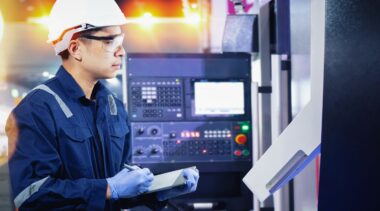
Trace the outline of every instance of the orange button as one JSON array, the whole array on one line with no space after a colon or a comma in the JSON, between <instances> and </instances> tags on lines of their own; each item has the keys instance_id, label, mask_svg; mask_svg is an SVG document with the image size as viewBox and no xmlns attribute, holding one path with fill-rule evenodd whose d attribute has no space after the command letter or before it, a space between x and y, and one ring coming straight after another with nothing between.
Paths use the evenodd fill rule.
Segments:
<instances>
[{"instance_id":1,"label":"orange button","mask_svg":"<svg viewBox=\"0 0 380 211\"><path fill-rule=\"evenodd\" d=\"M235 142L241 145L246 144L247 140L247 136L243 134L240 134L235 137Z\"/></svg>"}]
</instances>

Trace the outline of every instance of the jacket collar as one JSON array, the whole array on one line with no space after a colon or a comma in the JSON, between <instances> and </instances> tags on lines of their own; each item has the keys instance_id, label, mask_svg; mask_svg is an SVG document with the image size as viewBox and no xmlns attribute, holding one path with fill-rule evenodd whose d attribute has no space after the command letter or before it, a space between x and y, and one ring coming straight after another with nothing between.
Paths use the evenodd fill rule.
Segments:
<instances>
[{"instance_id":1,"label":"jacket collar","mask_svg":"<svg viewBox=\"0 0 380 211\"><path fill-rule=\"evenodd\" d=\"M61 84L64 89L65 93L72 98L78 100L89 100L85 98L85 94L82 89L79 85L75 80L63 66L61 66L58 71L56 75L56 77ZM109 92L105 86L99 81L98 81L94 88L92 95L92 98L97 98L102 96L106 96L110 93Z\"/></svg>"}]
</instances>

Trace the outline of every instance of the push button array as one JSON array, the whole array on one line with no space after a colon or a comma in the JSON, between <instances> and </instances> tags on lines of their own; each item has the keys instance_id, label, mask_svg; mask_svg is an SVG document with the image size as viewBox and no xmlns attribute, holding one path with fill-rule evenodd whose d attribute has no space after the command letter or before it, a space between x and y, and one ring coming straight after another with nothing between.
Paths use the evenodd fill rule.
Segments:
<instances>
[{"instance_id":1,"label":"push button array","mask_svg":"<svg viewBox=\"0 0 380 211\"><path fill-rule=\"evenodd\" d=\"M157 88L158 95L157 97L159 106L166 107L180 107L181 105L181 88L179 87L166 87L162 86Z\"/></svg>"},{"instance_id":2,"label":"push button array","mask_svg":"<svg viewBox=\"0 0 380 211\"><path fill-rule=\"evenodd\" d=\"M148 104L154 103L156 101L157 97L157 88L155 87L142 87L141 90L142 90L141 94L142 94L141 96L142 100Z\"/></svg>"},{"instance_id":3,"label":"push button array","mask_svg":"<svg viewBox=\"0 0 380 211\"><path fill-rule=\"evenodd\" d=\"M163 110L161 109L144 109L143 112L143 117L153 118L162 117L163 117Z\"/></svg>"},{"instance_id":4,"label":"push button array","mask_svg":"<svg viewBox=\"0 0 380 211\"><path fill-rule=\"evenodd\" d=\"M147 107L182 107L182 100L181 87L175 86L176 87L166 86L147 86L145 87L132 87L131 93L132 97L132 105L135 107L142 107L140 106Z\"/></svg>"},{"instance_id":5,"label":"push button array","mask_svg":"<svg viewBox=\"0 0 380 211\"><path fill-rule=\"evenodd\" d=\"M163 146L164 144L164 155L169 156L190 156L211 155L221 155L223 156L231 154L231 141L229 140L190 140L188 141L164 141Z\"/></svg>"},{"instance_id":6,"label":"push button array","mask_svg":"<svg viewBox=\"0 0 380 211\"><path fill-rule=\"evenodd\" d=\"M231 136L231 131L229 130L207 130L205 131L204 132L204 137L207 138L231 138L232 134Z\"/></svg>"}]
</instances>

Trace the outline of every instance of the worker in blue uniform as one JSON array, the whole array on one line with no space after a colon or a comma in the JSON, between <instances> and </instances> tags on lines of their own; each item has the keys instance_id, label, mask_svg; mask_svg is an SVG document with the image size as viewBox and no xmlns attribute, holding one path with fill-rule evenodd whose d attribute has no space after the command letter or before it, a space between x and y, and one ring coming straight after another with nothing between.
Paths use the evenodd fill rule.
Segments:
<instances>
[{"instance_id":1,"label":"worker in blue uniform","mask_svg":"<svg viewBox=\"0 0 380 211\"><path fill-rule=\"evenodd\" d=\"M120 26L126 23L125 17L114 0L57 0L52 9L50 17L49 42L53 44L56 54L61 56L63 62L55 76L32 90L12 112L7 122L6 130L11 147L9 165L11 185L15 207L19 210L118 210L143 204L154 210L162 209L170 198L195 191L199 177L198 170L190 168L183 171L187 185L155 193L145 194L155 178L149 169L136 167L123 168L131 159L129 136L129 127L127 114L121 101L114 96L98 79L114 78L121 66L125 51L122 45L124 36Z\"/></svg>"}]
</instances>

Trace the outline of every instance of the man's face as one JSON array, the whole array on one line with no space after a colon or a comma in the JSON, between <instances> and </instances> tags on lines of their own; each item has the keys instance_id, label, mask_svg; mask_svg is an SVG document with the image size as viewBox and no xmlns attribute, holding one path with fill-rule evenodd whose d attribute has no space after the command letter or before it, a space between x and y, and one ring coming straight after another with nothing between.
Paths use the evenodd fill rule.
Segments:
<instances>
[{"instance_id":1,"label":"man's face","mask_svg":"<svg viewBox=\"0 0 380 211\"><path fill-rule=\"evenodd\" d=\"M80 38L80 41L84 46L81 51L82 55L82 63L83 68L89 75L95 79L105 79L112 78L116 76L117 70L121 69L122 59L125 55L125 51L122 45L122 43L124 36L119 26L109 26L111 27L106 27L99 31L95 32L90 35L86 37Z\"/></svg>"}]
</instances>

